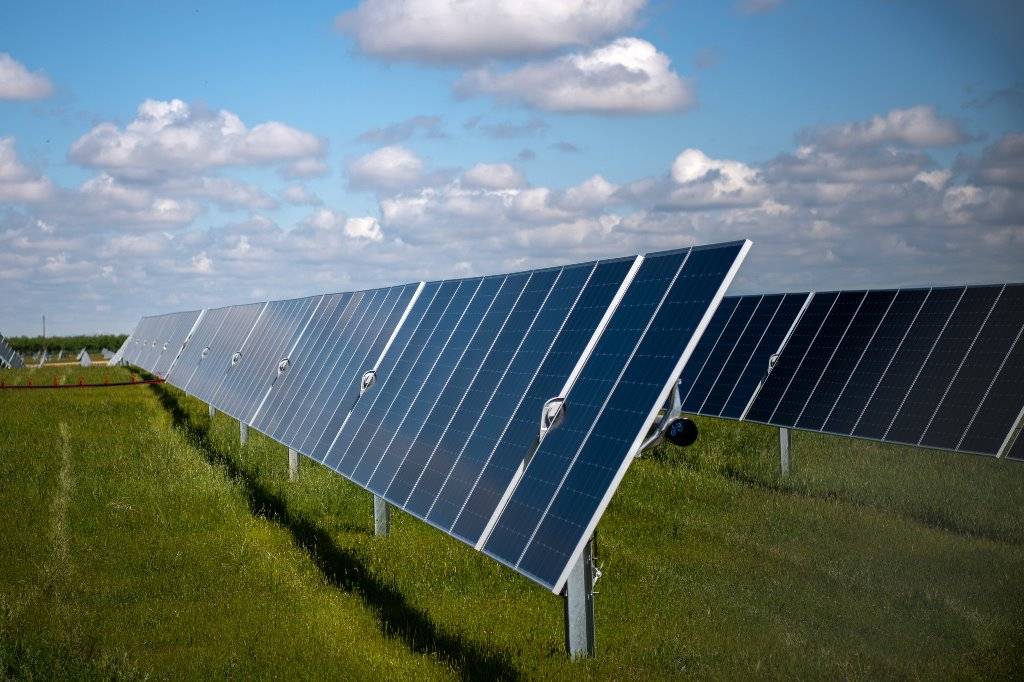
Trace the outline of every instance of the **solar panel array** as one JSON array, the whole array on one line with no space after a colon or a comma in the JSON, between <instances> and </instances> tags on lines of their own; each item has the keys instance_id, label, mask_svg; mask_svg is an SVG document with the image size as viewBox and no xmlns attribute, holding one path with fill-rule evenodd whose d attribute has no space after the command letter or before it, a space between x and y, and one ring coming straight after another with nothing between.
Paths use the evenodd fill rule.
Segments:
<instances>
[{"instance_id":1,"label":"solar panel array","mask_svg":"<svg viewBox=\"0 0 1024 682\"><path fill-rule=\"evenodd\" d=\"M472 545L550 589L560 593L567 572L581 552L677 376L681 372L750 246L748 241L494 276L429 282L143 318L122 350L126 361L163 376L167 381L337 472L415 516ZM540 438L541 411L547 400L564 397L564 419Z\"/></svg>"},{"instance_id":2,"label":"solar panel array","mask_svg":"<svg viewBox=\"0 0 1024 682\"><path fill-rule=\"evenodd\" d=\"M680 383L686 412L751 420L776 426L991 456L1006 450L1008 438L1024 411L1024 284L912 289L842 291L789 295L808 302L790 329L770 373L765 349L752 353L752 339L766 323L755 313L773 296L731 297L722 303L697 353L707 360L699 373L692 364ZM737 369L746 359L763 381L727 401L727 409L719 409L720 401ZM750 407L737 414L736 407L746 397ZM709 339L719 329L719 342Z\"/></svg>"},{"instance_id":3,"label":"solar panel array","mask_svg":"<svg viewBox=\"0 0 1024 682\"><path fill-rule=\"evenodd\" d=\"M24 362L20 355L10 346L6 338L0 335L0 367L17 369L24 367Z\"/></svg>"}]
</instances>

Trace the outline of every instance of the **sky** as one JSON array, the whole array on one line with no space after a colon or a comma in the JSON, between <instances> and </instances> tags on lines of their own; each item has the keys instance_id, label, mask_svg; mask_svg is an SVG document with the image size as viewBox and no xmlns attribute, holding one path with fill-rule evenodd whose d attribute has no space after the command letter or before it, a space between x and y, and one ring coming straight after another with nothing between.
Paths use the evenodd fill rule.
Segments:
<instances>
[{"instance_id":1,"label":"sky","mask_svg":"<svg viewBox=\"0 0 1024 682\"><path fill-rule=\"evenodd\" d=\"M48 334L129 332L141 315L452 277L495 273L746 238L755 242L732 293L1024 281L1024 4L991 0L693 0L366 0L344 3L5 3L0 10L0 333L35 336L46 314Z\"/></svg>"}]
</instances>

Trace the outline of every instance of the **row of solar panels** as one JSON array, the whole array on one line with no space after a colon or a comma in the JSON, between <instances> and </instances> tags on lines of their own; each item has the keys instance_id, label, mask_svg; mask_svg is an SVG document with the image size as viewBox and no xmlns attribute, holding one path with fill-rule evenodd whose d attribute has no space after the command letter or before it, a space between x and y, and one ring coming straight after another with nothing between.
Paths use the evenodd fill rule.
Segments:
<instances>
[{"instance_id":1,"label":"row of solar panels","mask_svg":"<svg viewBox=\"0 0 1024 682\"><path fill-rule=\"evenodd\" d=\"M558 594L578 557L748 250L747 241L502 275L420 283L367 291L347 292L143 318L115 357L141 367L284 444L325 465L404 510L484 552Z\"/></svg>"},{"instance_id":2,"label":"row of solar panels","mask_svg":"<svg viewBox=\"0 0 1024 682\"><path fill-rule=\"evenodd\" d=\"M747 420L778 426L917 446L1024 459L1024 435L1011 440L1024 412L1024 284L810 293L731 297L724 299L679 381L682 410L688 413Z\"/></svg>"},{"instance_id":3,"label":"row of solar panels","mask_svg":"<svg viewBox=\"0 0 1024 682\"><path fill-rule=\"evenodd\" d=\"M0 368L20 368L24 367L24 362L21 356L11 347L6 338L0 335Z\"/></svg>"}]
</instances>

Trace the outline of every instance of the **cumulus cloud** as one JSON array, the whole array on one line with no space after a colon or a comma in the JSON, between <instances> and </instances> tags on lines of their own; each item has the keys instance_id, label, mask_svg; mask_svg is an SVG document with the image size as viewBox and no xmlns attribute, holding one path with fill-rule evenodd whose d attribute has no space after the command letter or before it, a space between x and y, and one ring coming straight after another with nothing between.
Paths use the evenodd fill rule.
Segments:
<instances>
[{"instance_id":1,"label":"cumulus cloud","mask_svg":"<svg viewBox=\"0 0 1024 682\"><path fill-rule=\"evenodd\" d=\"M113 175L140 179L195 172L217 167L272 165L300 161L318 160L327 151L324 141L312 134L275 121L261 123L250 128L235 114L226 110L211 112L176 99L169 101L146 100L139 105L136 118L123 128L111 123L100 124L74 142L68 153L69 159L81 165L102 169Z\"/></svg>"},{"instance_id":2,"label":"cumulus cloud","mask_svg":"<svg viewBox=\"0 0 1024 682\"><path fill-rule=\"evenodd\" d=\"M11 137L0 137L0 201L15 202L39 202L47 199L53 194L53 186L50 180L33 172L22 163L15 148L15 140Z\"/></svg>"},{"instance_id":3,"label":"cumulus cloud","mask_svg":"<svg viewBox=\"0 0 1024 682\"><path fill-rule=\"evenodd\" d=\"M365 131L355 139L360 142L371 142L381 144L391 144L408 140L419 134L428 139L441 139L447 137L442 128L442 119L438 116L420 116L412 117L384 127L375 128Z\"/></svg>"},{"instance_id":4,"label":"cumulus cloud","mask_svg":"<svg viewBox=\"0 0 1024 682\"><path fill-rule=\"evenodd\" d=\"M528 0L512 3L493 0L363 0L356 9L338 16L336 27L354 38L361 51L379 57L453 62L493 57L509 57L548 52L561 48L588 44L619 33L633 25L646 0L566 0L558 2Z\"/></svg>"},{"instance_id":5,"label":"cumulus cloud","mask_svg":"<svg viewBox=\"0 0 1024 682\"><path fill-rule=\"evenodd\" d=\"M319 177L326 176L330 171L330 167L324 160L317 158L305 158L289 163L280 169L281 174L288 179L293 179Z\"/></svg>"},{"instance_id":6,"label":"cumulus cloud","mask_svg":"<svg viewBox=\"0 0 1024 682\"><path fill-rule=\"evenodd\" d=\"M528 106L548 111L620 114L648 114L683 110L694 105L696 98L691 85L672 70L670 59L648 42L637 38L625 37L585 53L574 53L546 61L532 62L510 71L501 72L488 68L475 69L465 74L455 87L461 95L494 95L501 99L520 102Z\"/></svg>"},{"instance_id":7,"label":"cumulus cloud","mask_svg":"<svg viewBox=\"0 0 1024 682\"><path fill-rule=\"evenodd\" d=\"M33 100L48 97L53 93L53 87L48 77L42 72L31 72L22 64L17 61L8 53L0 53L0 100Z\"/></svg>"},{"instance_id":8,"label":"cumulus cloud","mask_svg":"<svg viewBox=\"0 0 1024 682\"><path fill-rule=\"evenodd\" d=\"M303 220L302 225L313 229L315 238L330 240L340 235L352 240L381 241L383 237L383 232L377 219L371 216L350 218L341 213L328 208L321 208Z\"/></svg>"},{"instance_id":9,"label":"cumulus cloud","mask_svg":"<svg viewBox=\"0 0 1024 682\"><path fill-rule=\"evenodd\" d=\"M180 178L174 177L159 185L158 191L176 196L207 199L225 209L242 208L253 210L271 210L277 208L278 204L272 197L254 185L220 177L200 177Z\"/></svg>"},{"instance_id":10,"label":"cumulus cloud","mask_svg":"<svg viewBox=\"0 0 1024 682\"><path fill-rule=\"evenodd\" d=\"M521 172L509 164L505 163L490 164L480 163L467 170L462 176L462 183L467 186L494 190L519 188L525 184L525 180Z\"/></svg>"},{"instance_id":11,"label":"cumulus cloud","mask_svg":"<svg viewBox=\"0 0 1024 682\"><path fill-rule=\"evenodd\" d=\"M294 205L320 205L322 201L319 196L311 192L304 185L290 185L282 193L283 199L287 202Z\"/></svg>"},{"instance_id":12,"label":"cumulus cloud","mask_svg":"<svg viewBox=\"0 0 1024 682\"><path fill-rule=\"evenodd\" d=\"M1024 133L1011 133L1005 135L996 142L983 150L981 157L974 168L975 181L982 184L987 184L1024 187Z\"/></svg>"},{"instance_id":13,"label":"cumulus cloud","mask_svg":"<svg viewBox=\"0 0 1024 682\"><path fill-rule=\"evenodd\" d=\"M806 142L835 149L847 149L889 144L920 148L950 146L966 142L969 138L958 122L939 116L934 107L921 105L905 109L894 109L883 115L877 115L867 120L803 131L799 137Z\"/></svg>"},{"instance_id":14,"label":"cumulus cloud","mask_svg":"<svg viewBox=\"0 0 1024 682\"><path fill-rule=\"evenodd\" d=\"M393 145L380 148L350 162L348 166L349 181L353 187L361 189L390 190L398 190L414 186L421 181L424 168L423 160L409 149L398 145Z\"/></svg>"}]
</instances>

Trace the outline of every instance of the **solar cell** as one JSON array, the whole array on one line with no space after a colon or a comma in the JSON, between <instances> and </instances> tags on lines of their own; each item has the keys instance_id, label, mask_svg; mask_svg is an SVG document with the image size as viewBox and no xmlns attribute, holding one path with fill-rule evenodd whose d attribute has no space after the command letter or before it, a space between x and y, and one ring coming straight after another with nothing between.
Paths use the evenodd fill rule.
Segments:
<instances>
[{"instance_id":1,"label":"solar cell","mask_svg":"<svg viewBox=\"0 0 1024 682\"><path fill-rule=\"evenodd\" d=\"M253 329L240 348L237 362L230 364L220 384L211 396L211 402L228 415L248 423L278 372L278 365L323 297L316 296L305 298L268 302Z\"/></svg>"},{"instance_id":2,"label":"solar cell","mask_svg":"<svg viewBox=\"0 0 1024 682\"><path fill-rule=\"evenodd\" d=\"M495 527L483 548L488 554L556 592L562 589L567 571L585 545L639 445L698 342L750 244L738 243L723 246L647 255L565 401L565 421L543 439L505 507L499 510Z\"/></svg>"},{"instance_id":3,"label":"solar cell","mask_svg":"<svg viewBox=\"0 0 1024 682\"><path fill-rule=\"evenodd\" d=\"M221 325L205 348L199 349L201 354L208 348L205 356L201 358L190 377L183 383L174 380L170 382L205 402L209 402L231 364L236 352L240 349L266 304L262 302L226 307Z\"/></svg>"}]
</instances>

